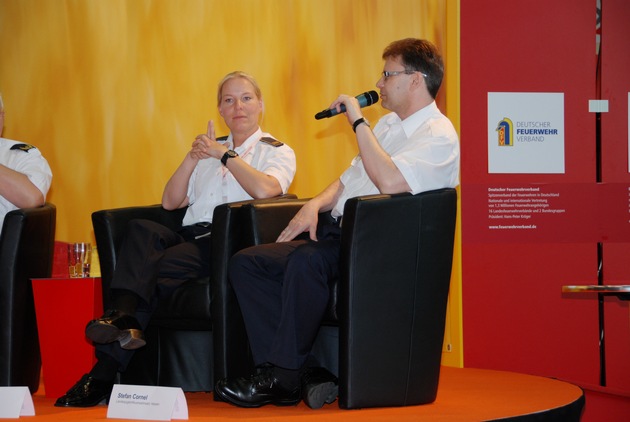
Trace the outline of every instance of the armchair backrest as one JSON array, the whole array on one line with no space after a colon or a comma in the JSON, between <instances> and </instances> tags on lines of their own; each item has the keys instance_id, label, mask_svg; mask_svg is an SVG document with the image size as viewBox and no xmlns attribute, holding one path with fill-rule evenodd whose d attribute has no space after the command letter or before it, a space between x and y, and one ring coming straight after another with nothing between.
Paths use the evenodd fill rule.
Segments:
<instances>
[{"instance_id":1,"label":"armchair backrest","mask_svg":"<svg viewBox=\"0 0 630 422\"><path fill-rule=\"evenodd\" d=\"M2 322L0 330L0 386L28 385L32 392L36 391L39 385L40 357L32 287L30 280L34 278L49 278L52 271L56 222L56 207L50 202L41 207L15 210L6 214L0 236L0 318Z\"/></svg>"}]
</instances>

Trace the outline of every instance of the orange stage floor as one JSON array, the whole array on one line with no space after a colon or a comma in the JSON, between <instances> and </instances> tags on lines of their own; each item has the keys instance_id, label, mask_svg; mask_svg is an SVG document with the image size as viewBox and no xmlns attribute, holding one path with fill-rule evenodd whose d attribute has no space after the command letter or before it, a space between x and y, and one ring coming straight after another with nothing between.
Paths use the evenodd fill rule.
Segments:
<instances>
[{"instance_id":1,"label":"orange stage floor","mask_svg":"<svg viewBox=\"0 0 630 422\"><path fill-rule=\"evenodd\" d=\"M578 387L569 383L547 378L507 372L475 369L443 367L437 399L433 404L418 406L353 410L342 410L334 403L317 410L309 409L303 402L294 407L282 407L268 406L257 409L240 409L225 403L214 401L211 393L186 393L190 421L280 421L355 421L359 422L374 421L483 421L531 415L535 421L554 420L561 421L578 419L567 418L567 414L579 414L584 398L583 391ZM27 419L38 421L95 421L107 419L107 407L103 405L84 409L54 407L55 398L46 398L42 387L33 397L36 416Z\"/></svg>"}]
</instances>

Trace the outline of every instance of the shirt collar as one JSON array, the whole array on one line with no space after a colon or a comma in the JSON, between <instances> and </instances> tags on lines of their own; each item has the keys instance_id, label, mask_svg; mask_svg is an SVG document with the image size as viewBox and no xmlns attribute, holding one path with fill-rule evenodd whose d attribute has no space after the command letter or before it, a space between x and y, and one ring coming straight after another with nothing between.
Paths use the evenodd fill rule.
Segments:
<instances>
[{"instance_id":1,"label":"shirt collar","mask_svg":"<svg viewBox=\"0 0 630 422\"><path fill-rule=\"evenodd\" d=\"M400 117L396 113L392 113L387 118L388 125L401 124L407 138L413 134L418 127L432 115L437 111L437 106L435 100L428 105L412 114L404 120L401 121Z\"/></svg>"},{"instance_id":2,"label":"shirt collar","mask_svg":"<svg viewBox=\"0 0 630 422\"><path fill-rule=\"evenodd\" d=\"M244 151L247 151L250 147L252 145L259 140L262 136L262 131L260 127L238 147L234 147L233 135L230 133L226 141L232 149L233 149L241 155L242 155Z\"/></svg>"}]
</instances>

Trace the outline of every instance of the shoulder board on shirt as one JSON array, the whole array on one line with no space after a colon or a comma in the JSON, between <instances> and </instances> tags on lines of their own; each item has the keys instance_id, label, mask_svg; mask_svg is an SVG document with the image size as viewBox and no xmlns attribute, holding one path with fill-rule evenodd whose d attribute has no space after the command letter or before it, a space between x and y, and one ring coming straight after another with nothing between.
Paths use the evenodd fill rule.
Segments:
<instances>
[{"instance_id":1,"label":"shoulder board on shirt","mask_svg":"<svg viewBox=\"0 0 630 422\"><path fill-rule=\"evenodd\" d=\"M225 142L227 140L228 136L224 136L216 138L216 141L219 142Z\"/></svg>"},{"instance_id":2,"label":"shoulder board on shirt","mask_svg":"<svg viewBox=\"0 0 630 422\"><path fill-rule=\"evenodd\" d=\"M272 146L277 147L284 145L283 143L273 138L269 137L262 137L259 142L263 142Z\"/></svg>"},{"instance_id":3,"label":"shoulder board on shirt","mask_svg":"<svg viewBox=\"0 0 630 422\"><path fill-rule=\"evenodd\" d=\"M16 144L14 145L9 149L14 150L21 150L25 152L27 152L31 149L35 149L36 147L32 145L28 144L20 143L22 144Z\"/></svg>"}]
</instances>

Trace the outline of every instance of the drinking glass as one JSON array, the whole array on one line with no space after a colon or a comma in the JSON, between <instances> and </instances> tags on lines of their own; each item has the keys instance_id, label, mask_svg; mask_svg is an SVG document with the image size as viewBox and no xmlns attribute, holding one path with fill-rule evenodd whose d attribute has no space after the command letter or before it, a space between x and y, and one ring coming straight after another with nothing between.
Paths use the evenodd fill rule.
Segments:
<instances>
[{"instance_id":1,"label":"drinking glass","mask_svg":"<svg viewBox=\"0 0 630 422\"><path fill-rule=\"evenodd\" d=\"M90 276L91 250L91 244L86 242L79 242L77 243L72 243L68 245L68 254L69 276L72 278L81 278Z\"/></svg>"}]
</instances>

